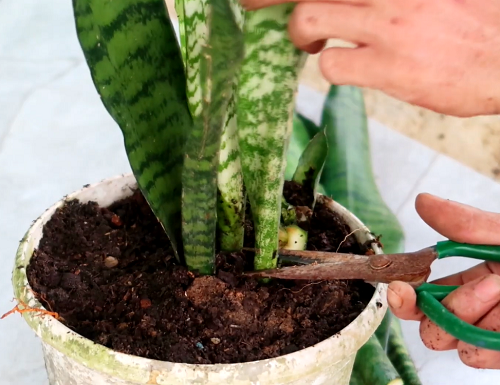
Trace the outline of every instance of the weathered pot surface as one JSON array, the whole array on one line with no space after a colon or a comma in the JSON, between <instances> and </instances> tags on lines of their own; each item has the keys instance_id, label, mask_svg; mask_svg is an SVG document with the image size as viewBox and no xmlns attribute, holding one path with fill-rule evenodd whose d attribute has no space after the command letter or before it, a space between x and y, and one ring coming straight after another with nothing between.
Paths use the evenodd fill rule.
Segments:
<instances>
[{"instance_id":1,"label":"weathered pot surface","mask_svg":"<svg viewBox=\"0 0 500 385\"><path fill-rule=\"evenodd\" d=\"M259 361L236 364L199 365L165 362L119 353L80 336L52 317L26 313L22 316L41 339L50 385L125 385L146 384L169 385L177 384L232 385L323 385L348 385L356 352L374 332L380 323L387 309L386 296L387 285L378 284L370 302L361 314L339 333L311 347L280 357ZM16 262L13 274L13 284L16 298L34 308L42 308L30 289L26 274L26 267L43 234L43 227L57 209L67 201L77 199L83 202L96 201L102 206L109 206L113 202L131 195L137 184L133 175L124 175L105 180L69 195L51 207L35 221L21 242L16 257ZM340 205L320 195L319 199L328 200L331 209L339 213L353 229L362 229L355 233L359 241L364 242L373 238L368 229L352 214ZM380 249L374 244L375 253L381 253Z\"/></svg>"}]
</instances>

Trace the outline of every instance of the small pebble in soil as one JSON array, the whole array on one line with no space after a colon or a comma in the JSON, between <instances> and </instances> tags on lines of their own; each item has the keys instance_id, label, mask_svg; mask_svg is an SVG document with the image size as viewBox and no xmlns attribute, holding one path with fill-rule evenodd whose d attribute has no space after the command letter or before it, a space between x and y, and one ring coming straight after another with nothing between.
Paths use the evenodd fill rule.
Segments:
<instances>
[{"instance_id":1,"label":"small pebble in soil","mask_svg":"<svg viewBox=\"0 0 500 385\"><path fill-rule=\"evenodd\" d=\"M113 268L117 266L119 262L117 258L110 256L109 256L105 258L104 263L107 268Z\"/></svg>"}]
</instances>

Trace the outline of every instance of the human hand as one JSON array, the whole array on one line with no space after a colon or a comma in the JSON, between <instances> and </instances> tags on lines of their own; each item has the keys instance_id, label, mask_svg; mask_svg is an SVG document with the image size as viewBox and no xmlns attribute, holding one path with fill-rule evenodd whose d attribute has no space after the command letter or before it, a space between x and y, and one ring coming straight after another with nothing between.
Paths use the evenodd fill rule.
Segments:
<instances>
[{"instance_id":1,"label":"human hand","mask_svg":"<svg viewBox=\"0 0 500 385\"><path fill-rule=\"evenodd\" d=\"M338 85L346 84L380 90L398 99L442 113L464 117L500 113L500 0L404 0L241 0L242 4L250 10L293 1L297 2L289 23L289 36L296 46L310 53L316 53L322 50L327 39L336 38L356 44L357 48L328 48L321 53L319 64L322 74L330 83Z\"/></svg>"},{"instance_id":2,"label":"human hand","mask_svg":"<svg viewBox=\"0 0 500 385\"><path fill-rule=\"evenodd\" d=\"M484 329L500 332L500 263L485 262L467 270L435 281L435 283L446 285L462 285L458 289L451 293L443 300L442 304L458 317L469 323ZM416 206L417 211L421 217L428 225L448 239L463 243L478 244L500 245L500 214L482 211L472 207L458 203L441 199L428 194L422 194L417 197ZM416 306L416 295L414 289L406 283L400 282L393 282L389 285L388 294L388 300L390 308L397 317L407 320L420 321L420 335L425 345L430 349L440 351L456 349L461 359L466 365L477 368L500 369L500 352L478 348L456 339L442 330L429 320Z\"/></svg>"}]
</instances>

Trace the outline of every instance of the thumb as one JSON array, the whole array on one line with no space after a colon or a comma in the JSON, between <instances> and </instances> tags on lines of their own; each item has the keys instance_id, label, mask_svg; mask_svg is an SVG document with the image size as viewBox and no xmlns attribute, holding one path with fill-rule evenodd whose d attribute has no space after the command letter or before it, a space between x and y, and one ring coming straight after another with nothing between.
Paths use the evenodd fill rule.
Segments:
<instances>
[{"instance_id":1,"label":"thumb","mask_svg":"<svg viewBox=\"0 0 500 385\"><path fill-rule=\"evenodd\" d=\"M416 299L417 299L415 290L407 283L398 281L395 281L390 283L388 287L387 298L389 306L394 315L401 319L419 321L423 318L423 314L417 306L416 303Z\"/></svg>"}]
</instances>

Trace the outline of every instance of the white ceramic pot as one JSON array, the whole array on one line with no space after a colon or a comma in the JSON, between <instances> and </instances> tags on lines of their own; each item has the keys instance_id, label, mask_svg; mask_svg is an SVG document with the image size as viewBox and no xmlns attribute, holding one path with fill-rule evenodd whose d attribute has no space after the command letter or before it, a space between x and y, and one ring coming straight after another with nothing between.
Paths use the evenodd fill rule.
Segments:
<instances>
[{"instance_id":1,"label":"white ceramic pot","mask_svg":"<svg viewBox=\"0 0 500 385\"><path fill-rule=\"evenodd\" d=\"M311 347L280 357L259 361L237 364L199 365L165 362L119 353L93 342L77 334L52 317L28 313L22 314L29 325L41 339L50 385L128 385L143 384L172 385L176 384L191 385L285 385L348 385L356 352L375 331L387 310L386 295L387 286L379 283L370 302L361 314L339 333ZM136 182L132 174L109 179L88 187L69 195L50 208L35 221L21 242L16 257L16 263L13 274L13 284L16 297L31 307L42 308L30 289L26 274L26 267L42 236L44 224L49 220L56 210L70 200L77 199L83 202L96 201L102 206L108 206L114 202L130 195L136 186ZM360 242L373 239L368 230L355 216L335 202L331 202L331 209L339 213L353 229L363 229L355 233ZM375 247L377 254L382 251Z\"/></svg>"}]
</instances>

